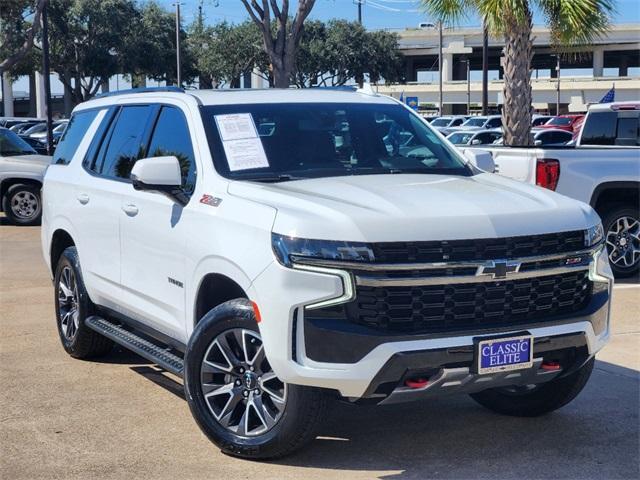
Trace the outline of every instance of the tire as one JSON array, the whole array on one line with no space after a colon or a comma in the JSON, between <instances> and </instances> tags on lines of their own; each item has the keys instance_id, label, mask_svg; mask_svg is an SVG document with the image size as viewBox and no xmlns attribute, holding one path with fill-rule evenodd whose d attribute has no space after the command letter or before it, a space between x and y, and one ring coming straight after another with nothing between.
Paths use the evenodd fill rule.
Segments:
<instances>
[{"instance_id":1,"label":"tire","mask_svg":"<svg viewBox=\"0 0 640 480\"><path fill-rule=\"evenodd\" d=\"M576 371L564 377L558 378L535 386L529 390L525 387L499 388L482 391L470 395L475 401L492 411L505 415L521 417L534 417L544 415L560 408L572 401L582 390L590 377L594 366L595 358L591 359Z\"/></svg>"},{"instance_id":2,"label":"tire","mask_svg":"<svg viewBox=\"0 0 640 480\"><path fill-rule=\"evenodd\" d=\"M80 359L102 356L110 352L113 345L112 341L92 330L84 324L85 319L93 313L95 307L90 300L85 288L76 247L68 247L61 255L56 268L54 279L55 308L58 331L63 347L70 356Z\"/></svg>"},{"instance_id":3,"label":"tire","mask_svg":"<svg viewBox=\"0 0 640 480\"><path fill-rule=\"evenodd\" d=\"M245 299L235 299L222 304L209 311L198 323L188 344L185 356L185 393L193 416L205 435L226 454L249 459L271 459L284 456L302 447L315 438L316 430L324 416L328 399L326 392L320 389L283 383L275 377L265 357L254 312L251 303ZM261 421L257 413L260 407L264 407L261 416L271 421ZM236 361L243 356L251 358L251 363ZM222 357L221 344L230 355ZM241 339L245 345L244 352L240 348ZM266 382L261 376L270 377ZM205 357L209 363L204 364ZM246 392L249 397L242 396Z\"/></svg>"},{"instance_id":4,"label":"tire","mask_svg":"<svg viewBox=\"0 0 640 480\"><path fill-rule=\"evenodd\" d=\"M610 207L603 213L603 226L605 234L605 239L609 255L610 264L613 272L616 278L620 278L638 275L640 271L640 210L636 207L631 207L619 204ZM624 245L620 244L624 241Z\"/></svg>"},{"instance_id":5,"label":"tire","mask_svg":"<svg viewBox=\"0 0 640 480\"><path fill-rule=\"evenodd\" d=\"M9 187L2 200L2 204L3 210L10 222L16 225L28 226L39 225L41 220L42 210L40 187L32 184L16 184Z\"/></svg>"}]
</instances>

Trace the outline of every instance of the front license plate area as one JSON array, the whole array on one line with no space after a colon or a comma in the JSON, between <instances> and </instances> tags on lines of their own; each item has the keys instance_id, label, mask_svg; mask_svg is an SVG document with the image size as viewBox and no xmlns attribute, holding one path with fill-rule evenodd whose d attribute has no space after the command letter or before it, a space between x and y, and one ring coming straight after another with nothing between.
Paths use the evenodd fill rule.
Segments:
<instances>
[{"instance_id":1,"label":"front license plate area","mask_svg":"<svg viewBox=\"0 0 640 480\"><path fill-rule=\"evenodd\" d=\"M477 372L480 374L485 374L530 368L533 364L532 353L533 339L533 335L520 335L506 338L496 338L478 341L476 353L477 363Z\"/></svg>"}]
</instances>

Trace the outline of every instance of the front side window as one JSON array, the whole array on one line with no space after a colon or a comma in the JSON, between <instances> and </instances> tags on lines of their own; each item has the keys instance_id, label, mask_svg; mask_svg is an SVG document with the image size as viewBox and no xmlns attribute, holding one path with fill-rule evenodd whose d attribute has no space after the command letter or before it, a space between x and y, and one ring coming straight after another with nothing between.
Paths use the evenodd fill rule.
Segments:
<instances>
[{"instance_id":1,"label":"front side window","mask_svg":"<svg viewBox=\"0 0 640 480\"><path fill-rule=\"evenodd\" d=\"M501 118L493 118L488 121L486 126L489 128L496 128L501 126L502 125L502 121Z\"/></svg>"},{"instance_id":2,"label":"front side window","mask_svg":"<svg viewBox=\"0 0 640 480\"><path fill-rule=\"evenodd\" d=\"M151 110L150 106L132 105L134 106L123 106L115 120L115 124L108 139L103 145L102 151L99 155L100 165L97 170L103 176L113 178L129 179L130 173L134 163L139 159L146 157L146 152L144 134L146 130Z\"/></svg>"},{"instance_id":3,"label":"front side window","mask_svg":"<svg viewBox=\"0 0 640 480\"><path fill-rule=\"evenodd\" d=\"M180 164L182 176L182 187L185 192L192 193L195 187L195 182L196 174L194 153L186 120L182 112L176 107L163 106L161 110L152 135L148 151L148 157L171 156L177 157Z\"/></svg>"},{"instance_id":4,"label":"front side window","mask_svg":"<svg viewBox=\"0 0 640 480\"><path fill-rule=\"evenodd\" d=\"M81 111L73 114L68 124L66 129L61 137L54 153L52 163L59 165L65 165L70 163L78 147L85 135L87 131L99 112L99 110L95 109L93 110Z\"/></svg>"},{"instance_id":5,"label":"front side window","mask_svg":"<svg viewBox=\"0 0 640 480\"><path fill-rule=\"evenodd\" d=\"M25 155L36 154L35 150L27 143L15 133L7 129L0 129L0 156L8 157L9 156Z\"/></svg>"},{"instance_id":6,"label":"front side window","mask_svg":"<svg viewBox=\"0 0 640 480\"><path fill-rule=\"evenodd\" d=\"M471 170L419 117L401 106L393 104L377 104L293 103L289 104L267 104L214 106L202 107L202 114L216 168L223 176L230 178L275 181L291 179L370 174L399 173L453 174L472 175ZM230 123L229 128L219 125L234 115L239 118L249 119L254 125L246 129L248 138L245 145L250 146L257 163L245 163L241 169L226 154L232 154L235 140L229 138L230 132L238 125Z\"/></svg>"}]
</instances>

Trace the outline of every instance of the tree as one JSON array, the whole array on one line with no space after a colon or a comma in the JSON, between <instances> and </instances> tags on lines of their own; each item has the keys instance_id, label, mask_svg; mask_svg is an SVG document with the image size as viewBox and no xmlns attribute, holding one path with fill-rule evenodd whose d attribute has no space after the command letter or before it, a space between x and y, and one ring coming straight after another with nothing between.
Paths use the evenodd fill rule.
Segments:
<instances>
[{"instance_id":1,"label":"tree","mask_svg":"<svg viewBox=\"0 0 640 480\"><path fill-rule=\"evenodd\" d=\"M60 80L71 94L74 104L88 99L95 95L103 82L120 71L122 61L128 54L125 41L127 31L132 28L132 21L137 18L138 12L134 0L51 0L49 8L49 20L50 53L52 70L58 74Z\"/></svg>"},{"instance_id":2,"label":"tree","mask_svg":"<svg viewBox=\"0 0 640 480\"><path fill-rule=\"evenodd\" d=\"M158 81L163 81L175 85L177 78L175 28L175 15L162 7L157 3L152 1L144 3L142 7L132 19L128 28L124 30L124 48L122 59L122 68L123 72L129 73L134 81L148 77ZM194 78L196 74L194 58L190 49L186 48L181 51L181 72L183 81L188 82ZM180 32L182 45L186 44L187 34L182 28Z\"/></svg>"},{"instance_id":3,"label":"tree","mask_svg":"<svg viewBox=\"0 0 640 480\"><path fill-rule=\"evenodd\" d=\"M217 86L228 84L233 88L239 88L241 76L253 71L254 67L263 72L268 70L268 59L262 47L261 33L257 26L250 20L237 25L222 22L210 27L204 26L197 36L190 37L189 46L191 53L197 60L197 68L201 76L206 76L215 82ZM200 30L197 26L192 30Z\"/></svg>"},{"instance_id":4,"label":"tree","mask_svg":"<svg viewBox=\"0 0 640 480\"><path fill-rule=\"evenodd\" d=\"M300 44L296 57L296 66L295 71L292 77L293 83L300 88L316 85L322 81L322 77L330 69L328 54L329 56L329 48L327 44L327 29L324 23L320 21L308 21L305 25Z\"/></svg>"},{"instance_id":5,"label":"tree","mask_svg":"<svg viewBox=\"0 0 640 480\"><path fill-rule=\"evenodd\" d=\"M47 0L3 0L0 9L0 75L5 71L9 70L27 56L32 50L36 36L41 28L41 18L43 10L47 4ZM25 19L33 14L33 21L29 22Z\"/></svg>"},{"instance_id":6,"label":"tree","mask_svg":"<svg viewBox=\"0 0 640 480\"><path fill-rule=\"evenodd\" d=\"M292 75L295 69L296 54L300 43L305 21L314 5L316 0L298 0L297 11L289 26L289 0L282 0L279 8L277 0L262 0L260 6L257 0L241 0L251 18L260 29L263 39L264 48L270 60L274 86L278 88L285 88L289 87ZM272 16L275 20L275 37L272 25Z\"/></svg>"},{"instance_id":7,"label":"tree","mask_svg":"<svg viewBox=\"0 0 640 480\"><path fill-rule=\"evenodd\" d=\"M502 115L503 119L504 141L505 145L530 145L529 134L531 123L532 97L531 93L530 70L532 55L532 6L538 6L551 32L552 41L558 49L586 44L605 33L609 25L609 17L613 10L613 0L420 0L427 13L449 24L455 23L470 11L475 10L485 22L492 35L504 38L504 105Z\"/></svg>"}]
</instances>

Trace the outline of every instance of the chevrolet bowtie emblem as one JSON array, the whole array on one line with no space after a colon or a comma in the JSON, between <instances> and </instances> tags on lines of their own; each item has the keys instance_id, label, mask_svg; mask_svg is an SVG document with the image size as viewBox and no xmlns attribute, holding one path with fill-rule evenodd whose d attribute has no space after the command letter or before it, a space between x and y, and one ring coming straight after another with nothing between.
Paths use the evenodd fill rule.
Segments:
<instances>
[{"instance_id":1,"label":"chevrolet bowtie emblem","mask_svg":"<svg viewBox=\"0 0 640 480\"><path fill-rule=\"evenodd\" d=\"M495 261L489 261L478 268L476 276L491 275L495 279L505 279L508 274L518 272L521 264L519 262L503 260L499 260Z\"/></svg>"}]
</instances>

